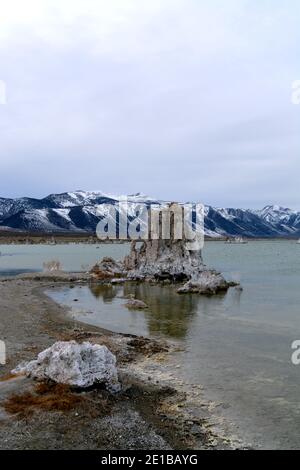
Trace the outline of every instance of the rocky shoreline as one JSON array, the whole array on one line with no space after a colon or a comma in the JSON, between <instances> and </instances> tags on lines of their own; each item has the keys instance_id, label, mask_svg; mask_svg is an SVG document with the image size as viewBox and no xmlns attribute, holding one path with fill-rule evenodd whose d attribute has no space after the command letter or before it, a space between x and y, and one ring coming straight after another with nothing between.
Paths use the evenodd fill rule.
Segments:
<instances>
[{"instance_id":1,"label":"rocky shoreline","mask_svg":"<svg viewBox=\"0 0 300 470\"><path fill-rule=\"evenodd\" d=\"M175 375L171 360L174 345L137 336L116 334L75 321L68 314L68 310L58 305L44 294L45 290L61 284L86 283L88 278L79 274L26 275L0 281L0 337L7 345L7 364L0 367L0 449L196 449L229 448L241 447L241 443L228 438L225 432L213 424L212 405L203 401L200 387L187 387ZM87 340L91 343L105 345L116 355L118 368L122 384L122 392L112 398L105 390L95 389L77 393L75 399L67 393L67 399L73 404L69 410L57 409L60 400L55 398L55 389L47 390L42 397L32 380L22 377L14 378L9 375L11 370L24 360L32 360L40 352L58 340L83 342ZM24 395L31 398L24 403Z\"/></svg>"}]
</instances>

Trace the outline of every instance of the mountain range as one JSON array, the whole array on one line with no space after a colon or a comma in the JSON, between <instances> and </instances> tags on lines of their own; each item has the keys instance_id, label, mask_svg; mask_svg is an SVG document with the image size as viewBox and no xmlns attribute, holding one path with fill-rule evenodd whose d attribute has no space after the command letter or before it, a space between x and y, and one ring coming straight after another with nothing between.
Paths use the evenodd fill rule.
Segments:
<instances>
[{"instance_id":1,"label":"mountain range","mask_svg":"<svg viewBox=\"0 0 300 470\"><path fill-rule=\"evenodd\" d=\"M95 233L96 226L101 217L101 210L106 203L115 204L120 200L120 196L107 195L99 191L77 191L58 194L52 194L42 199L37 199L25 197L16 199L0 198L0 230L23 232L55 233L62 232L79 232ZM210 237L236 237L236 236L269 238L274 237L300 237L300 212L274 205L269 205L260 210L225 208L217 208L210 206L205 206L205 234ZM128 200L134 202L144 202L148 204L162 202L140 194L128 195Z\"/></svg>"}]
</instances>

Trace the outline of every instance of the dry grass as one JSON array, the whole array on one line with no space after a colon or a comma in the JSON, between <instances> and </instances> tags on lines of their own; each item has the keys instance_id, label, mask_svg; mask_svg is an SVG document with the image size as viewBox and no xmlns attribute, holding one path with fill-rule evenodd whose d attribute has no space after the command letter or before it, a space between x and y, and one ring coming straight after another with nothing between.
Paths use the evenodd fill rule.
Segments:
<instances>
[{"instance_id":1,"label":"dry grass","mask_svg":"<svg viewBox=\"0 0 300 470\"><path fill-rule=\"evenodd\" d=\"M136 353L140 353L147 356L151 356L155 354L168 352L168 348L167 345L161 343L154 340L151 340L147 338L140 337L136 337L136 338L131 339L128 343L129 346L133 348Z\"/></svg>"},{"instance_id":2,"label":"dry grass","mask_svg":"<svg viewBox=\"0 0 300 470\"><path fill-rule=\"evenodd\" d=\"M4 402L3 406L8 413L15 415L20 419L26 419L32 416L35 411L53 412L57 411L62 412L69 412L75 408L85 419L93 419L109 415L117 399L105 391L96 389L84 394L74 392L68 385L56 384L52 382L40 382L35 387L33 392L26 392L22 394L13 394Z\"/></svg>"},{"instance_id":3,"label":"dry grass","mask_svg":"<svg viewBox=\"0 0 300 470\"><path fill-rule=\"evenodd\" d=\"M34 393L28 392L20 395L14 394L4 402L4 409L9 413L23 416L27 416L33 413L34 410L38 409L46 411L64 411L62 412L70 411L83 402L84 397L71 391L69 386L60 384L54 384L40 383L36 385Z\"/></svg>"}]
</instances>

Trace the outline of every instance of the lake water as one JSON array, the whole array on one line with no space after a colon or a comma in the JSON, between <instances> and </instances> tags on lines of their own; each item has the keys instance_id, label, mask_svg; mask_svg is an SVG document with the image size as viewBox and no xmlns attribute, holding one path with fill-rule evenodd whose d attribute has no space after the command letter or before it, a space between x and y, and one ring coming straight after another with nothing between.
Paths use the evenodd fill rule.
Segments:
<instances>
[{"instance_id":1,"label":"lake water","mask_svg":"<svg viewBox=\"0 0 300 470\"><path fill-rule=\"evenodd\" d=\"M169 286L131 285L107 287L102 286L69 288L51 292L54 299L73 308L73 315L79 320L104 327L115 331L163 337L180 343L183 351L176 354L175 359L179 366L176 370L187 383L203 385L205 394L208 398L220 403L216 413L233 423L233 430L244 437L252 446L266 448L300 448L300 367L291 363L291 343L300 337L300 246L291 241L254 241L244 245L232 245L219 242L209 242L205 244L203 255L206 263L222 271L227 278L241 281L244 290L230 289L227 294L210 297L191 295L180 296ZM106 254L120 259L128 249L126 245L102 246L98 249L92 245L70 245L66 246L13 246L1 247L0 270L42 269L43 260L60 259L65 268L71 270L80 270L82 265L90 265ZM124 307L125 300L120 297L130 293L145 301L149 306L148 310L131 312Z\"/></svg>"},{"instance_id":2,"label":"lake water","mask_svg":"<svg viewBox=\"0 0 300 470\"><path fill-rule=\"evenodd\" d=\"M129 250L129 244L104 244L98 245L90 244L74 244L62 245L0 245L0 276L7 276L19 274L23 272L34 272L43 271L43 263L55 260L59 260L61 264L61 268L67 271L79 271L86 270L92 267L96 261L105 256L111 256L117 259L122 259Z\"/></svg>"}]
</instances>

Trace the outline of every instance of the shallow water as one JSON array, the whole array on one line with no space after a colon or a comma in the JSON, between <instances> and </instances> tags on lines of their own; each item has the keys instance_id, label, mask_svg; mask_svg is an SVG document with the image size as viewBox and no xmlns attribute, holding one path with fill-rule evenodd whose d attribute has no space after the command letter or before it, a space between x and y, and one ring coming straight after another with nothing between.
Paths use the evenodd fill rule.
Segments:
<instances>
[{"instance_id":1,"label":"shallow water","mask_svg":"<svg viewBox=\"0 0 300 470\"><path fill-rule=\"evenodd\" d=\"M227 294L210 297L191 295L179 296L172 288L146 285L78 287L49 292L54 299L73 308L73 314L76 319L117 331L163 337L179 342L183 350L175 355L174 359L179 364L176 370L187 383L204 385L205 396L220 403L215 412L235 423L233 430L253 446L267 448L300 448L300 367L291 364L291 343L300 337L300 246L291 241L256 241L243 245L233 245L216 242L206 242L203 255L206 263L221 270L227 278L241 281L244 290L230 289ZM65 269L80 270L83 264L91 265L98 259L105 255L121 258L129 248L125 245L103 246L76 245L62 246L51 246L5 247L13 256L0 258L0 269L42 269L42 262L60 258ZM121 297L130 293L145 301L150 307L144 311L129 311L123 304L127 301Z\"/></svg>"}]
</instances>

